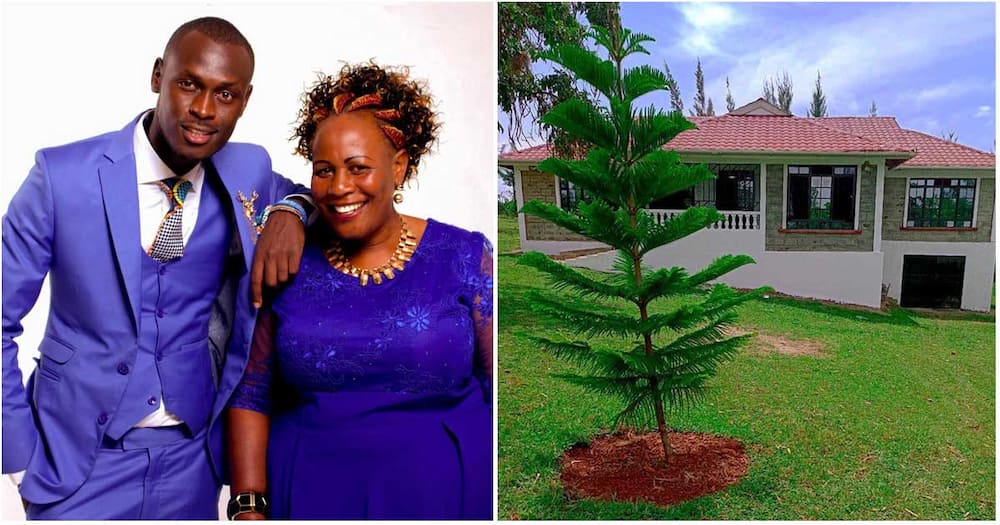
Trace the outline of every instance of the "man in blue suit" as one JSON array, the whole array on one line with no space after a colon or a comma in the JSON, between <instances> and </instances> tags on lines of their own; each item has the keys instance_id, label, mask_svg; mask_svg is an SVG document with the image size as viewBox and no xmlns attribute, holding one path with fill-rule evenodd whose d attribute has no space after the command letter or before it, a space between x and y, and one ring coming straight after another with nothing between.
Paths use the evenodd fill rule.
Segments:
<instances>
[{"instance_id":1,"label":"man in blue suit","mask_svg":"<svg viewBox=\"0 0 1000 525\"><path fill-rule=\"evenodd\" d=\"M217 519L217 503L225 470L220 415L245 366L256 313L250 290L260 211L275 203L268 231L260 237L282 245L278 252L297 254L301 249L304 212L295 201L279 200L304 189L273 173L267 152L255 145L227 143L251 95L254 60L251 46L235 27L220 18L204 18L185 23L174 33L152 70L151 87L158 96L156 108L138 116L121 130L38 152L33 169L11 202L3 221L3 472L19 476L28 519ZM24 388L14 338L22 333L21 321L35 303L46 275L50 278L51 305L37 367ZM268 282L283 278L298 264L268 263Z\"/></svg>"}]
</instances>

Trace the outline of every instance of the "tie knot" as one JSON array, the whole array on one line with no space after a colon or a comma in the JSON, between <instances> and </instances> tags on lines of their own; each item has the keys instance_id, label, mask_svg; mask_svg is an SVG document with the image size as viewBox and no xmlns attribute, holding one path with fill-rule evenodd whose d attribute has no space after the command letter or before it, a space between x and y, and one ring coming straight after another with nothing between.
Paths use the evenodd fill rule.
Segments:
<instances>
[{"instance_id":1,"label":"tie knot","mask_svg":"<svg viewBox=\"0 0 1000 525\"><path fill-rule=\"evenodd\" d=\"M161 180L160 182L164 190L171 198L171 207L176 205L182 206L188 193L192 187L191 182L180 177L173 177Z\"/></svg>"}]
</instances>

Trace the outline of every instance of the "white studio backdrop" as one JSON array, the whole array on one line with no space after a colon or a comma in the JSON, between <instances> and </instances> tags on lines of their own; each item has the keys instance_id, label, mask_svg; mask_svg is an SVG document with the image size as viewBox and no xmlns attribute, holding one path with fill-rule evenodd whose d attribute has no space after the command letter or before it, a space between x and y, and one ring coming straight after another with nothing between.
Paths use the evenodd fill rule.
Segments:
<instances>
[{"instance_id":1,"label":"white studio backdrop","mask_svg":"<svg viewBox=\"0 0 1000 525\"><path fill-rule=\"evenodd\" d=\"M0 212L5 213L9 202L31 168L36 150L120 129L142 111L155 105L156 95L149 90L152 67L174 29L186 21L203 16L218 16L233 22L250 41L256 56L253 94L231 140L259 144L267 148L277 172L308 187L311 169L304 159L292 155L291 130L300 105L300 96L320 71L334 75L345 64L373 60L382 65L407 65L413 78L426 80L442 123L438 145L424 158L399 210L406 214L432 218L483 233L496 244L495 171L495 60L492 3L293 3L240 3L222 2L133 4L117 3L4 3L2 5L2 127L2 186L0 190ZM49 306L46 286L32 312L24 319L18 359L26 374L33 369ZM9 481L0 479L0 520L24 519L18 495Z\"/></svg>"}]
</instances>

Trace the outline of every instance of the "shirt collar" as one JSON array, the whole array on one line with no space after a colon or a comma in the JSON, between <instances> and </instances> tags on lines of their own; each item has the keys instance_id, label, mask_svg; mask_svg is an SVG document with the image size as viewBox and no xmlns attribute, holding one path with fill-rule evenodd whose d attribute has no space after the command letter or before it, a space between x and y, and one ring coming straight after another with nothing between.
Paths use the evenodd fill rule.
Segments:
<instances>
[{"instance_id":1,"label":"shirt collar","mask_svg":"<svg viewBox=\"0 0 1000 525\"><path fill-rule=\"evenodd\" d=\"M133 147L135 154L137 180L139 184L155 183L173 177L177 176L163 161L153 148L145 130L144 121L153 111L149 110L140 117L134 129ZM200 162L181 177L192 182L201 178L204 172L203 162Z\"/></svg>"}]
</instances>

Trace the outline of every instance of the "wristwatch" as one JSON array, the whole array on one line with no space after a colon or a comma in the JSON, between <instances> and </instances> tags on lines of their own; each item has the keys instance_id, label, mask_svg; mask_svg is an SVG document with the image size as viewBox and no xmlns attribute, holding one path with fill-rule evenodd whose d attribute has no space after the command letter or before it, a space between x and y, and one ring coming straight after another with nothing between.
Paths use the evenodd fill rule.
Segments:
<instances>
[{"instance_id":1,"label":"wristwatch","mask_svg":"<svg viewBox=\"0 0 1000 525\"><path fill-rule=\"evenodd\" d=\"M232 496L229 501L227 508L227 515L229 520L233 520L237 516L245 513L256 512L267 516L268 508L268 503L263 493L247 492L242 492Z\"/></svg>"}]
</instances>

